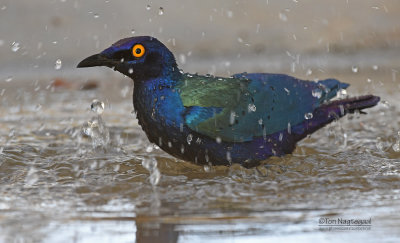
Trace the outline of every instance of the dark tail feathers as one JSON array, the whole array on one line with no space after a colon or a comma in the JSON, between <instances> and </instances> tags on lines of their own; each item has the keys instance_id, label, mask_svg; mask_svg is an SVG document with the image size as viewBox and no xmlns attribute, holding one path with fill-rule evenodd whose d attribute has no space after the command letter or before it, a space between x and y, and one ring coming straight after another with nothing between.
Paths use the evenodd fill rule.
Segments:
<instances>
[{"instance_id":1,"label":"dark tail feathers","mask_svg":"<svg viewBox=\"0 0 400 243\"><path fill-rule=\"evenodd\" d=\"M380 97L372 95L367 95L363 96L343 99L330 102L322 105L316 109L313 113L313 118L304 122L302 127L298 126L299 131L295 133L300 137L296 138L299 140L314 132L320 128L341 117L342 117L348 113L352 113L357 110L361 111L361 110L375 106L380 100Z\"/></svg>"}]
</instances>

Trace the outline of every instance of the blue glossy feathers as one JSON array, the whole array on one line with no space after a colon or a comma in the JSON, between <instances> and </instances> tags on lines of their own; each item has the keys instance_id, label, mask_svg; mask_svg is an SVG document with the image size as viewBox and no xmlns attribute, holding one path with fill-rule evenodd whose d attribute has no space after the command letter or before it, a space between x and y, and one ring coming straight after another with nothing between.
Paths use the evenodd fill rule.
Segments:
<instances>
[{"instance_id":1,"label":"blue glossy feathers","mask_svg":"<svg viewBox=\"0 0 400 243\"><path fill-rule=\"evenodd\" d=\"M123 39L102 52L83 60L77 67L104 66L112 67L134 80L134 90L133 101L139 122L151 142L155 143L165 151L178 158L200 164L229 165L233 163L239 163L245 166L251 166L271 156L280 156L294 151L296 142L320 128L350 112L374 106L379 102L379 97L371 95L332 101L340 89L346 89L349 85L334 79L328 79L317 82L300 80L283 74L251 73L236 74L229 78L186 74L178 69L173 54L160 42L154 38L141 36ZM132 47L136 44L144 45L145 51L144 57L136 58L132 56Z\"/></svg>"}]
</instances>

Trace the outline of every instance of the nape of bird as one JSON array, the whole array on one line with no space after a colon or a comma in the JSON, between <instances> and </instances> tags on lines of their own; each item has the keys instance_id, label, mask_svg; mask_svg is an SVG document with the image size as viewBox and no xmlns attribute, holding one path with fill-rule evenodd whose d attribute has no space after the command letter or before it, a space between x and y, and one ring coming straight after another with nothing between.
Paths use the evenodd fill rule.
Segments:
<instances>
[{"instance_id":1,"label":"nape of bird","mask_svg":"<svg viewBox=\"0 0 400 243\"><path fill-rule=\"evenodd\" d=\"M333 100L341 89L346 89L349 85L334 79L327 79L316 82L302 80L282 74L256 73L240 73L227 78L208 75L192 75L179 70L173 54L168 48L154 37L146 36L121 39L100 53L90 56L79 63L77 67L107 66L128 76L134 80L133 104L139 123L150 141L156 144L168 153L178 158L198 164L227 165L238 163L246 167L255 166L261 161L273 156L281 156L292 152L297 142L315 131L349 113L375 106L381 98L371 95Z\"/></svg>"}]
</instances>

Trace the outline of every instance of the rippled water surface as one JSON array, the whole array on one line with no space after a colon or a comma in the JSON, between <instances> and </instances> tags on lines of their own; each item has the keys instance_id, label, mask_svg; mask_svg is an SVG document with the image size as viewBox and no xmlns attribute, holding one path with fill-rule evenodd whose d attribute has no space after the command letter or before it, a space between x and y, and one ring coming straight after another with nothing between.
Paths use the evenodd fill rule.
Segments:
<instances>
[{"instance_id":1,"label":"rippled water surface","mask_svg":"<svg viewBox=\"0 0 400 243\"><path fill-rule=\"evenodd\" d=\"M348 240L357 237L367 241L375 241L383 237L394 240L400 236L398 227L400 204L400 134L397 72L391 68L380 67L354 73L350 71L320 74L326 77L333 76L352 84L349 94L375 93L381 96L383 101L366 115L354 114L330 125L302 141L292 155L266 160L258 168L246 169L236 165L231 167L203 167L177 160L149 143L132 113L132 81L104 70L98 75L82 74L71 78L71 73L64 73L61 78L14 77L12 81L3 82L0 110L0 241L7 242L53 241L104 242L156 242L219 242L279 240L324 241L331 239ZM371 228L366 230L325 232L318 222L320 218L372 219ZM93 98L104 102L104 112L99 115L90 109ZM89 135L93 133L108 134L93 142Z\"/></svg>"}]
</instances>

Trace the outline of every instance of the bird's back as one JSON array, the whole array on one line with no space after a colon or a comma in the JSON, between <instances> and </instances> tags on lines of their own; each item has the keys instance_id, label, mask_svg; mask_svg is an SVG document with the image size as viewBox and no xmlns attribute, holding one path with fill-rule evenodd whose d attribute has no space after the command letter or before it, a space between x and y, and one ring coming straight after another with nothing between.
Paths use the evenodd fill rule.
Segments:
<instances>
[{"instance_id":1,"label":"bird's back","mask_svg":"<svg viewBox=\"0 0 400 243\"><path fill-rule=\"evenodd\" d=\"M254 138L269 135L300 123L306 119L310 119L314 110L323 103L334 97L339 89L349 86L333 79L317 82L303 81L286 75L278 74L254 73L250 74L244 73L235 75L231 78L223 78L186 75L183 80L178 86L183 104L186 108L185 118L188 126L197 131L208 136L231 142L241 142L250 141Z\"/></svg>"}]
</instances>

